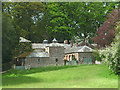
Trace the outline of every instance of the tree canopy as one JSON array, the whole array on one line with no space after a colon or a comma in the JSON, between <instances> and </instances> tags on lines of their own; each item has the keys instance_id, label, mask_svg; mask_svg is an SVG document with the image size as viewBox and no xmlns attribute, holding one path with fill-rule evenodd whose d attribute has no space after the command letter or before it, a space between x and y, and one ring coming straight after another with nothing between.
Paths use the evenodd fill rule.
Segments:
<instances>
[{"instance_id":1,"label":"tree canopy","mask_svg":"<svg viewBox=\"0 0 120 90\"><path fill-rule=\"evenodd\" d=\"M110 45L111 45L111 44L113 41L115 37L115 30L116 22L117 22L119 18L118 17L118 9L114 9L111 13L108 14L108 19L105 19L107 20L103 23L104 24L100 26L97 31L97 36L96 36L91 39L95 42L93 43L97 43L99 46L104 47Z\"/></svg>"},{"instance_id":2,"label":"tree canopy","mask_svg":"<svg viewBox=\"0 0 120 90\"><path fill-rule=\"evenodd\" d=\"M107 17L107 14L112 10L117 7L119 3L115 2L116 3L104 2L61 2L37 2L4 2L3 5L3 12L7 12L9 16L12 20L15 29L19 31L20 36L24 37L32 41L33 42L42 42L42 40L47 39L49 40L49 43L54 37L58 39L59 42L63 42L66 39L70 40L77 36L82 40L86 37L88 37L90 38L94 36L97 28L103 24Z\"/></svg>"},{"instance_id":3,"label":"tree canopy","mask_svg":"<svg viewBox=\"0 0 120 90\"><path fill-rule=\"evenodd\" d=\"M6 15L8 14L3 13L2 16L2 60L3 58L2 62L4 63L8 63L7 62L11 61L14 56L13 51L18 43L19 37L17 34L17 31L15 30L13 25L12 24L10 18Z\"/></svg>"}]
</instances>

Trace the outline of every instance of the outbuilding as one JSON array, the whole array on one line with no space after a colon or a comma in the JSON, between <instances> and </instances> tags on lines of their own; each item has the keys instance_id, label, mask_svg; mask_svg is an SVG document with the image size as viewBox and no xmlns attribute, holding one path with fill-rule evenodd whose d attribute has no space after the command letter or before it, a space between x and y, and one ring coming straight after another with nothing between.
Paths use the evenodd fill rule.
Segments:
<instances>
[{"instance_id":1,"label":"outbuilding","mask_svg":"<svg viewBox=\"0 0 120 90\"><path fill-rule=\"evenodd\" d=\"M93 49L85 45L83 46L78 46L80 47L75 46L66 48L65 51L65 55L64 60L67 60L65 61L70 62L74 60L75 62L76 60L76 64L94 64L94 60L93 51L92 53Z\"/></svg>"}]
</instances>

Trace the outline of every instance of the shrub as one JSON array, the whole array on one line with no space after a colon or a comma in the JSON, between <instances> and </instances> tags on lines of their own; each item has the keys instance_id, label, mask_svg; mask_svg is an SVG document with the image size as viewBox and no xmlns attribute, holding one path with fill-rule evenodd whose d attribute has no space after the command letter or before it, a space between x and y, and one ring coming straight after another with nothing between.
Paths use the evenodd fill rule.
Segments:
<instances>
[{"instance_id":1,"label":"shrub","mask_svg":"<svg viewBox=\"0 0 120 90\"><path fill-rule=\"evenodd\" d=\"M2 71L5 71L11 69L11 63L10 62L8 63L3 63L2 66Z\"/></svg>"},{"instance_id":2,"label":"shrub","mask_svg":"<svg viewBox=\"0 0 120 90\"><path fill-rule=\"evenodd\" d=\"M103 61L109 68L109 69L113 70L111 71L117 74L119 73L118 68L119 63L120 59L120 23L119 23L116 29L116 34L114 42L111 44L111 47L108 47L102 50L99 50L99 55L101 59L102 61L103 59Z\"/></svg>"},{"instance_id":3,"label":"shrub","mask_svg":"<svg viewBox=\"0 0 120 90\"><path fill-rule=\"evenodd\" d=\"M102 61L99 55L99 53L98 49L95 49L93 52L94 57L95 61Z\"/></svg>"}]
</instances>

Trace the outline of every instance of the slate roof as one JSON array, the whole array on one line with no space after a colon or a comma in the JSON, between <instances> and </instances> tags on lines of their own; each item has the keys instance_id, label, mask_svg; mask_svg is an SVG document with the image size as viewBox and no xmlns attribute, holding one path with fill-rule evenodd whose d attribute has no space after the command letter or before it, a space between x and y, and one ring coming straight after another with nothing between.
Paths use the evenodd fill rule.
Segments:
<instances>
[{"instance_id":1,"label":"slate roof","mask_svg":"<svg viewBox=\"0 0 120 90\"><path fill-rule=\"evenodd\" d=\"M37 43L33 43L32 46L33 49L42 48L43 49L50 44Z\"/></svg>"},{"instance_id":2,"label":"slate roof","mask_svg":"<svg viewBox=\"0 0 120 90\"><path fill-rule=\"evenodd\" d=\"M79 47L74 46L72 47L67 48L63 51L66 53L72 53L85 52L92 52L93 49L87 46L77 46Z\"/></svg>"},{"instance_id":3,"label":"slate roof","mask_svg":"<svg viewBox=\"0 0 120 90\"><path fill-rule=\"evenodd\" d=\"M56 46L54 47L65 46L63 44L57 43L51 43L46 46L52 47L53 45L53 47Z\"/></svg>"},{"instance_id":4,"label":"slate roof","mask_svg":"<svg viewBox=\"0 0 120 90\"><path fill-rule=\"evenodd\" d=\"M57 43L43 44L44 43L33 43L32 46L33 49L39 49L37 48L45 49L48 45L49 47L53 46L57 47L61 46L65 46L63 44Z\"/></svg>"},{"instance_id":5,"label":"slate roof","mask_svg":"<svg viewBox=\"0 0 120 90\"><path fill-rule=\"evenodd\" d=\"M92 52L93 49L87 46L83 46L82 48L77 50L77 52Z\"/></svg>"},{"instance_id":6,"label":"slate roof","mask_svg":"<svg viewBox=\"0 0 120 90\"><path fill-rule=\"evenodd\" d=\"M49 57L48 53L43 51L35 50L28 56L26 57Z\"/></svg>"},{"instance_id":7,"label":"slate roof","mask_svg":"<svg viewBox=\"0 0 120 90\"><path fill-rule=\"evenodd\" d=\"M70 44L63 44L65 49L68 48L72 47L71 46Z\"/></svg>"},{"instance_id":8,"label":"slate roof","mask_svg":"<svg viewBox=\"0 0 120 90\"><path fill-rule=\"evenodd\" d=\"M77 52L77 50L82 48L82 45L81 47L77 47L73 46L74 47L69 47L64 50L65 53L70 53Z\"/></svg>"}]
</instances>

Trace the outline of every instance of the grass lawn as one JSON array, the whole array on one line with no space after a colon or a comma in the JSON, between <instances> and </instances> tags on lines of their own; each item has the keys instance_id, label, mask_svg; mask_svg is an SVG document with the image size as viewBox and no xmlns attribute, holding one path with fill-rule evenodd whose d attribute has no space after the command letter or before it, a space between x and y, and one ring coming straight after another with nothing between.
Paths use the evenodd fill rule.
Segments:
<instances>
[{"instance_id":1,"label":"grass lawn","mask_svg":"<svg viewBox=\"0 0 120 90\"><path fill-rule=\"evenodd\" d=\"M54 67L56 66L50 67L46 67L34 68L30 70L11 70L7 72L2 75L2 87L5 88L118 88L118 76L111 73L105 65L81 65L79 66L60 66Z\"/></svg>"}]
</instances>

